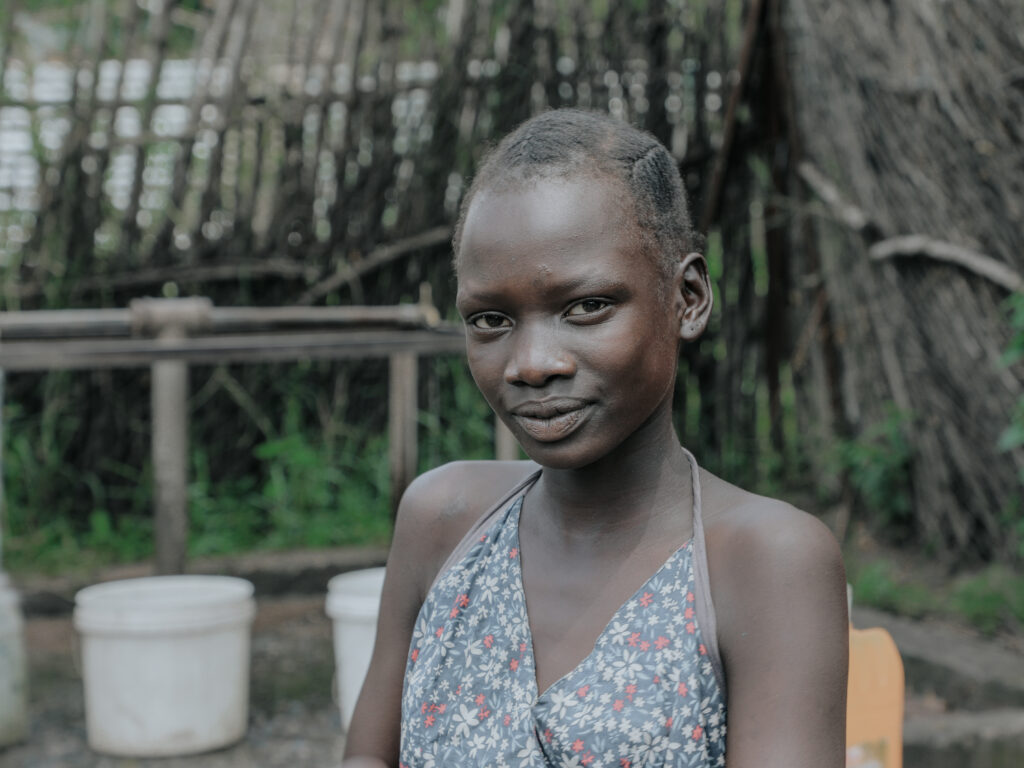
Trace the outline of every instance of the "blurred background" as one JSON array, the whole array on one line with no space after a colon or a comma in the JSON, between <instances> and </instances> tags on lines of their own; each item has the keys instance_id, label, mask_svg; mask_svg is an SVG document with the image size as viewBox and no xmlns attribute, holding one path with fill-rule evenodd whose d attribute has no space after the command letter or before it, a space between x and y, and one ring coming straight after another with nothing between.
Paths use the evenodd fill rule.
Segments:
<instances>
[{"instance_id":1,"label":"blurred background","mask_svg":"<svg viewBox=\"0 0 1024 768\"><path fill-rule=\"evenodd\" d=\"M454 321L450 229L476 163L489 143L538 110L571 105L608 111L656 134L677 158L706 247L717 300L710 330L679 360L678 433L705 466L737 484L790 500L825 519L843 543L858 601L907 615L949 618L993 635L1013 635L1024 623L1024 298L1024 6L1015 0L966 3L800 0L423 0L3 0L0 18L0 308L11 310L124 307L136 296L207 296L219 307L415 303L425 282L443 317ZM388 543L391 523L387 449L387 362L357 361L193 366L188 397L190 556ZM145 368L8 374L3 403L4 565L16 575L143 561L153 555L149 373ZM494 456L493 422L459 355L421 358L417 377L419 470L453 459Z\"/></svg>"}]
</instances>

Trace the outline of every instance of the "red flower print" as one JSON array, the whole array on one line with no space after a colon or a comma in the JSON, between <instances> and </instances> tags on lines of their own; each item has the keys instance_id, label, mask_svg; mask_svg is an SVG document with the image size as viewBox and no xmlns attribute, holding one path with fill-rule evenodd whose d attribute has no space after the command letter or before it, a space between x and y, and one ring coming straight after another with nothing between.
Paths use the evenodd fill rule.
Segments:
<instances>
[{"instance_id":1,"label":"red flower print","mask_svg":"<svg viewBox=\"0 0 1024 768\"><path fill-rule=\"evenodd\" d=\"M685 682L680 682L678 685L677 691L680 696L688 696L688 689Z\"/></svg>"},{"instance_id":2,"label":"red flower print","mask_svg":"<svg viewBox=\"0 0 1024 768\"><path fill-rule=\"evenodd\" d=\"M460 608L466 608L469 604L469 599L467 594L460 594L457 598L456 603Z\"/></svg>"},{"instance_id":3,"label":"red flower print","mask_svg":"<svg viewBox=\"0 0 1024 768\"><path fill-rule=\"evenodd\" d=\"M628 642L631 647L637 647L640 636L641 633L635 632L631 634Z\"/></svg>"},{"instance_id":4,"label":"red flower print","mask_svg":"<svg viewBox=\"0 0 1024 768\"><path fill-rule=\"evenodd\" d=\"M412 650L411 657L412 661L415 662L417 661L419 653L419 649L417 648Z\"/></svg>"},{"instance_id":5,"label":"red flower print","mask_svg":"<svg viewBox=\"0 0 1024 768\"><path fill-rule=\"evenodd\" d=\"M589 765L594 759L594 755L588 751L582 758L581 761L582 765Z\"/></svg>"},{"instance_id":6,"label":"red flower print","mask_svg":"<svg viewBox=\"0 0 1024 768\"><path fill-rule=\"evenodd\" d=\"M452 607L449 614L449 618L455 618L458 614L458 607Z\"/></svg>"},{"instance_id":7,"label":"red flower print","mask_svg":"<svg viewBox=\"0 0 1024 768\"><path fill-rule=\"evenodd\" d=\"M525 653L527 647L525 642L522 642L519 647L520 653Z\"/></svg>"},{"instance_id":8,"label":"red flower print","mask_svg":"<svg viewBox=\"0 0 1024 768\"><path fill-rule=\"evenodd\" d=\"M692 734L692 740L696 740L700 739L703 732L702 726L698 725L694 727Z\"/></svg>"},{"instance_id":9,"label":"red flower print","mask_svg":"<svg viewBox=\"0 0 1024 768\"><path fill-rule=\"evenodd\" d=\"M659 636L655 642L655 646L657 650L662 650L667 647L670 643L669 639L663 636Z\"/></svg>"},{"instance_id":10,"label":"red flower print","mask_svg":"<svg viewBox=\"0 0 1024 768\"><path fill-rule=\"evenodd\" d=\"M653 681L655 684L659 684L660 682L660 676L656 675L655 675L653 679Z\"/></svg>"},{"instance_id":11,"label":"red flower print","mask_svg":"<svg viewBox=\"0 0 1024 768\"><path fill-rule=\"evenodd\" d=\"M687 602L694 602L695 598L693 593L691 592L693 591L688 591L686 598Z\"/></svg>"},{"instance_id":12,"label":"red flower print","mask_svg":"<svg viewBox=\"0 0 1024 768\"><path fill-rule=\"evenodd\" d=\"M437 706L437 711L442 714L445 712L446 707L445 703ZM461 685L460 688L461 690Z\"/></svg>"},{"instance_id":13,"label":"red flower print","mask_svg":"<svg viewBox=\"0 0 1024 768\"><path fill-rule=\"evenodd\" d=\"M429 703L425 702L421 705L421 713L426 713L428 710L428 704Z\"/></svg>"},{"instance_id":14,"label":"red flower print","mask_svg":"<svg viewBox=\"0 0 1024 768\"><path fill-rule=\"evenodd\" d=\"M652 601L653 597L653 593L645 592L641 598L640 597L640 602L643 607L649 607Z\"/></svg>"},{"instance_id":15,"label":"red flower print","mask_svg":"<svg viewBox=\"0 0 1024 768\"><path fill-rule=\"evenodd\" d=\"M424 725L428 728L434 725L436 721L435 717L432 715L428 715L424 721Z\"/></svg>"},{"instance_id":16,"label":"red flower print","mask_svg":"<svg viewBox=\"0 0 1024 768\"><path fill-rule=\"evenodd\" d=\"M668 716L666 720L665 727L667 729L671 729L672 725L673 725L674 719L672 716Z\"/></svg>"},{"instance_id":17,"label":"red flower print","mask_svg":"<svg viewBox=\"0 0 1024 768\"><path fill-rule=\"evenodd\" d=\"M631 760L624 758L620 758L620 768L632 768Z\"/></svg>"},{"instance_id":18,"label":"red flower print","mask_svg":"<svg viewBox=\"0 0 1024 768\"><path fill-rule=\"evenodd\" d=\"M621 699L616 699L613 705L613 709L618 712L621 712L624 706L624 701Z\"/></svg>"},{"instance_id":19,"label":"red flower print","mask_svg":"<svg viewBox=\"0 0 1024 768\"><path fill-rule=\"evenodd\" d=\"M510 725L511 720L511 716L507 714L506 714L503 719L503 725L507 727L508 726Z\"/></svg>"},{"instance_id":20,"label":"red flower print","mask_svg":"<svg viewBox=\"0 0 1024 768\"><path fill-rule=\"evenodd\" d=\"M640 650L644 652L648 651L650 647L650 643L649 642L645 640L640 643Z\"/></svg>"},{"instance_id":21,"label":"red flower print","mask_svg":"<svg viewBox=\"0 0 1024 768\"><path fill-rule=\"evenodd\" d=\"M435 633L436 637L440 639L442 637L443 633L443 627L438 627Z\"/></svg>"},{"instance_id":22,"label":"red flower print","mask_svg":"<svg viewBox=\"0 0 1024 768\"><path fill-rule=\"evenodd\" d=\"M684 612L684 618L688 620L693 618L694 614L693 606L687 606Z\"/></svg>"},{"instance_id":23,"label":"red flower print","mask_svg":"<svg viewBox=\"0 0 1024 768\"><path fill-rule=\"evenodd\" d=\"M635 684L629 684L624 688L627 694L627 698L631 701L633 696L636 692L637 688Z\"/></svg>"},{"instance_id":24,"label":"red flower print","mask_svg":"<svg viewBox=\"0 0 1024 768\"><path fill-rule=\"evenodd\" d=\"M707 652L706 648L704 644L700 644L699 647L699 652L702 656L707 654Z\"/></svg>"},{"instance_id":25,"label":"red flower print","mask_svg":"<svg viewBox=\"0 0 1024 768\"><path fill-rule=\"evenodd\" d=\"M478 713L478 717L482 720L488 718L492 714L490 710L485 707L481 707Z\"/></svg>"},{"instance_id":26,"label":"red flower print","mask_svg":"<svg viewBox=\"0 0 1024 768\"><path fill-rule=\"evenodd\" d=\"M479 706L483 704L485 700L485 696L482 693L477 695L475 699L475 703Z\"/></svg>"},{"instance_id":27,"label":"red flower print","mask_svg":"<svg viewBox=\"0 0 1024 768\"><path fill-rule=\"evenodd\" d=\"M519 660L517 659L512 659L510 662L510 667L512 671L516 671L519 665Z\"/></svg>"},{"instance_id":28,"label":"red flower print","mask_svg":"<svg viewBox=\"0 0 1024 768\"><path fill-rule=\"evenodd\" d=\"M581 698L585 697L590 687L589 685L584 685L577 691L577 695Z\"/></svg>"},{"instance_id":29,"label":"red flower print","mask_svg":"<svg viewBox=\"0 0 1024 768\"><path fill-rule=\"evenodd\" d=\"M510 558L514 559L516 558L518 553L518 549L516 548L512 548L509 553Z\"/></svg>"},{"instance_id":30,"label":"red flower print","mask_svg":"<svg viewBox=\"0 0 1024 768\"><path fill-rule=\"evenodd\" d=\"M686 631L690 634L694 634L695 630L695 626L693 622L688 622L686 626Z\"/></svg>"},{"instance_id":31,"label":"red flower print","mask_svg":"<svg viewBox=\"0 0 1024 768\"><path fill-rule=\"evenodd\" d=\"M546 729L544 733L544 737L546 742L550 743L552 740L552 733L550 729Z\"/></svg>"},{"instance_id":32,"label":"red flower print","mask_svg":"<svg viewBox=\"0 0 1024 768\"><path fill-rule=\"evenodd\" d=\"M573 751L578 752L582 751L584 747L584 743L581 739L577 739L573 742L572 747Z\"/></svg>"},{"instance_id":33,"label":"red flower print","mask_svg":"<svg viewBox=\"0 0 1024 768\"><path fill-rule=\"evenodd\" d=\"M482 542L486 541L486 534L484 534L480 536L479 541Z\"/></svg>"},{"instance_id":34,"label":"red flower print","mask_svg":"<svg viewBox=\"0 0 1024 768\"><path fill-rule=\"evenodd\" d=\"M494 636L489 634L485 637L483 641L485 646L489 649L493 646Z\"/></svg>"}]
</instances>

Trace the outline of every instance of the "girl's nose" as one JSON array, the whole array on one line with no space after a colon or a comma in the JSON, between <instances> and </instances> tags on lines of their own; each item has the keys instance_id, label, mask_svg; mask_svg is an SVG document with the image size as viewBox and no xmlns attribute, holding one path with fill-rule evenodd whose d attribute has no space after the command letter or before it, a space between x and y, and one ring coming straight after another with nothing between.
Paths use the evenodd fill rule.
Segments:
<instances>
[{"instance_id":1,"label":"girl's nose","mask_svg":"<svg viewBox=\"0 0 1024 768\"><path fill-rule=\"evenodd\" d=\"M505 370L505 379L508 384L542 387L556 377L572 377L576 371L575 359L559 340L559 335L555 330L548 328L531 328L521 326L516 334L516 340Z\"/></svg>"}]
</instances>

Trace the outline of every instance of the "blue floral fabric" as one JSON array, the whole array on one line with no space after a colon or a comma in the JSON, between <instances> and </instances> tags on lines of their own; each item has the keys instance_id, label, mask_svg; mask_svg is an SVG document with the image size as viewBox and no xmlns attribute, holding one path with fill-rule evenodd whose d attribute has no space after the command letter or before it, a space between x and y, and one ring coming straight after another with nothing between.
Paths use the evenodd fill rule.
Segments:
<instances>
[{"instance_id":1,"label":"blue floral fabric","mask_svg":"<svg viewBox=\"0 0 1024 768\"><path fill-rule=\"evenodd\" d=\"M400 764L404 768L450 768L463 766L629 768L664 766L725 766L726 713L723 696L697 621L693 539L682 547L618 610L581 664L542 692L538 693L519 559L518 525L523 496L518 497L460 561L448 570L431 589L420 611L411 643L403 691Z\"/></svg>"}]
</instances>

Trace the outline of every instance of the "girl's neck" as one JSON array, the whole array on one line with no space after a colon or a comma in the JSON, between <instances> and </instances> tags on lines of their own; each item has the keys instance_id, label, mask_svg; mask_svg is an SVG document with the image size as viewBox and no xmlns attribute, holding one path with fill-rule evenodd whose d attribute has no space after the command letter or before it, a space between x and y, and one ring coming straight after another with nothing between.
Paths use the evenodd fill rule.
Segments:
<instances>
[{"instance_id":1,"label":"girl's neck","mask_svg":"<svg viewBox=\"0 0 1024 768\"><path fill-rule=\"evenodd\" d=\"M672 514L690 500L690 475L689 462L681 449L670 418L660 418L641 429L611 453L595 463L579 469L563 470L545 468L540 479L529 495L527 504L536 514L535 522L551 534L573 539L600 538L614 532L639 531L647 529L663 515Z\"/></svg>"}]
</instances>

